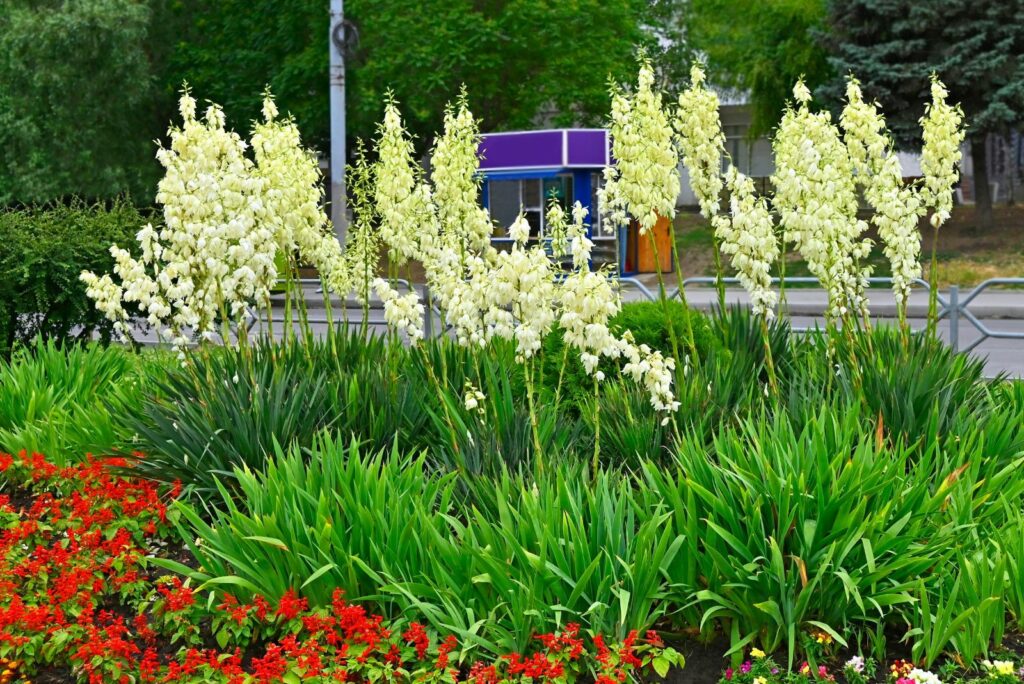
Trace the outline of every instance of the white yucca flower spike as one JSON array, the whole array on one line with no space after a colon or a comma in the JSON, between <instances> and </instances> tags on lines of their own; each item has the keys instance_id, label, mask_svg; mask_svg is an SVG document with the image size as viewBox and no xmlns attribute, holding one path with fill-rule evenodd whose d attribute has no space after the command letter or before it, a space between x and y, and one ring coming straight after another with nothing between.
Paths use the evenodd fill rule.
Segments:
<instances>
[{"instance_id":1,"label":"white yucca flower spike","mask_svg":"<svg viewBox=\"0 0 1024 684\"><path fill-rule=\"evenodd\" d=\"M725 154L725 137L722 130L719 111L719 99L716 93L704 85L705 76L702 66L698 63L691 68L691 86L679 95L678 115L675 120L675 127L692 188L700 206L701 213L708 221L717 213L723 185L721 174L722 159Z\"/></svg>"},{"instance_id":2,"label":"white yucca flower spike","mask_svg":"<svg viewBox=\"0 0 1024 684\"><path fill-rule=\"evenodd\" d=\"M642 235L653 228L660 216L670 218L675 217L676 203L680 189L677 154L670 120L663 107L661 94L654 88L654 72L649 59L641 58L636 89L631 95L618 88L612 90L610 134L612 139L612 152L617 164L604 170L605 184L600 193L600 204L613 222L624 226L631 216L637 219Z\"/></svg>"},{"instance_id":3,"label":"white yucca flower spike","mask_svg":"<svg viewBox=\"0 0 1024 684\"><path fill-rule=\"evenodd\" d=\"M919 217L924 214L925 207L916 189L904 184L902 168L893 143L887 132L885 122L876 104L865 102L857 79L850 78L847 87L847 102L841 116L845 142L856 169L857 179L864 189L865 197L874 210L872 219L883 242L885 255L890 260L893 282L893 293L899 307L904 310L914 280L921 276Z\"/></svg>"},{"instance_id":4,"label":"white yucca flower spike","mask_svg":"<svg viewBox=\"0 0 1024 684\"><path fill-rule=\"evenodd\" d=\"M194 339L211 339L224 313L238 322L251 303L265 301L277 276L274 258L278 247L276 227L280 217L274 213L278 208L266 199L283 188L259 174L245 154L247 145L238 135L226 129L223 111L211 104L202 121L196 118L196 101L186 90L178 101L183 125L170 129L170 147L158 149L157 156L166 173L159 183L156 201L163 206L164 225L159 230L148 224L137 235L140 253L138 260L117 246L110 248L120 285L109 276L81 275L100 309L125 333L124 303L137 304L161 338L171 340L179 349Z\"/></svg>"},{"instance_id":5,"label":"white yucca flower spike","mask_svg":"<svg viewBox=\"0 0 1024 684\"><path fill-rule=\"evenodd\" d=\"M731 165L726 175L730 196L730 216L714 216L713 222L723 253L730 257L730 263L737 272L740 282L750 295L752 312L773 319L777 295L771 288L771 267L778 258L780 250L770 210L764 197L756 197L753 181Z\"/></svg>"},{"instance_id":6,"label":"white yucca flower spike","mask_svg":"<svg viewBox=\"0 0 1024 684\"><path fill-rule=\"evenodd\" d=\"M923 196L927 205L934 211L930 221L937 229L949 218L952 207L953 188L959 177L957 166L962 157L961 148L965 135L962 111L959 106L952 106L947 103L948 92L942 82L933 73L931 87L931 100L921 121L923 132L923 143L921 155L921 170L924 177Z\"/></svg>"},{"instance_id":7,"label":"white yucca flower spike","mask_svg":"<svg viewBox=\"0 0 1024 684\"><path fill-rule=\"evenodd\" d=\"M377 278L373 284L375 290L384 305L384 313L385 319L389 326L405 333L411 344L415 346L424 336L423 326L425 309L420 300L418 293L413 291L401 296L385 279Z\"/></svg>"},{"instance_id":8,"label":"white yucca flower spike","mask_svg":"<svg viewBox=\"0 0 1024 684\"><path fill-rule=\"evenodd\" d=\"M491 223L487 210L480 206L479 197L480 179L477 172L479 166L478 147L480 138L477 122L468 108L466 94L464 88L456 104L446 107L444 119L444 131L435 144L431 159L431 178L434 188L433 198L436 206L442 234L452 247L463 252L468 249L483 250L489 246L492 230Z\"/></svg>"},{"instance_id":9,"label":"white yucca flower spike","mask_svg":"<svg viewBox=\"0 0 1024 684\"><path fill-rule=\"evenodd\" d=\"M801 80L793 90L799 107L786 109L773 143L777 167L771 181L775 187L774 208L778 211L787 240L793 243L805 259L812 274L819 279L829 296L829 318L836 319L852 314L866 314L865 290L870 269L862 263L870 252L871 242L862 238L867 223L857 219L858 201L854 176L854 164L828 112L813 113L809 111L810 92Z\"/></svg>"},{"instance_id":10,"label":"white yucca flower spike","mask_svg":"<svg viewBox=\"0 0 1024 684\"><path fill-rule=\"evenodd\" d=\"M419 182L420 173L413 157L413 143L407 134L396 104L389 96L385 109L384 119L379 127L377 144L378 158L374 171L376 181L375 194L380 221L380 232L396 264L401 266L409 259L420 258L421 241L436 233L434 223L436 219L429 190Z\"/></svg>"},{"instance_id":11,"label":"white yucca flower spike","mask_svg":"<svg viewBox=\"0 0 1024 684\"><path fill-rule=\"evenodd\" d=\"M334 234L323 208L323 190L322 177L315 155L302 147L298 127L292 119L282 121L277 119L278 110L269 92L265 94L263 110L265 120L254 127L252 142L256 160L256 174L265 180L268 190L264 199L268 217L280 249L290 253L297 250L302 261L312 264L318 271L330 290L341 297L347 296L351 288L351 278L341 245Z\"/></svg>"},{"instance_id":12,"label":"white yucca flower spike","mask_svg":"<svg viewBox=\"0 0 1024 684\"><path fill-rule=\"evenodd\" d=\"M486 409L485 405L486 395L475 386L467 379L465 382L463 394L464 400L464 406L467 411L474 411L481 415L485 413Z\"/></svg>"}]
</instances>

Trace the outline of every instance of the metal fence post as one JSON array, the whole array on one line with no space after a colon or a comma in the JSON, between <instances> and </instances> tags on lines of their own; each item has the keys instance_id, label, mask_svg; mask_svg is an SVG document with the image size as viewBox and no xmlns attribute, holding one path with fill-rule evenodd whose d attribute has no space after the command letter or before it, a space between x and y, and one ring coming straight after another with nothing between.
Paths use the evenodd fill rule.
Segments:
<instances>
[{"instance_id":1,"label":"metal fence post","mask_svg":"<svg viewBox=\"0 0 1024 684\"><path fill-rule=\"evenodd\" d=\"M959 324L960 310L958 286L951 284L949 294L949 334L951 350L955 353L958 351L959 343Z\"/></svg>"},{"instance_id":2,"label":"metal fence post","mask_svg":"<svg viewBox=\"0 0 1024 684\"><path fill-rule=\"evenodd\" d=\"M423 290L423 299L425 304L424 309L424 338L429 339L434 336L433 327L433 321L434 315L431 297L429 287L424 283Z\"/></svg>"}]
</instances>

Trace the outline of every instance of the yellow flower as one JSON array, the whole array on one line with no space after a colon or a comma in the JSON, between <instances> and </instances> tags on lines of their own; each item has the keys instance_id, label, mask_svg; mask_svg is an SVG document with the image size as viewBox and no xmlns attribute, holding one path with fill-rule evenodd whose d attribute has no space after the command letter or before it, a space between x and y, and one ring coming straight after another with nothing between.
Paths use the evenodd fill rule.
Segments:
<instances>
[{"instance_id":1,"label":"yellow flower","mask_svg":"<svg viewBox=\"0 0 1024 684\"><path fill-rule=\"evenodd\" d=\"M759 659L765 657L765 652L757 648L751 649L751 657Z\"/></svg>"},{"instance_id":2,"label":"yellow flower","mask_svg":"<svg viewBox=\"0 0 1024 684\"><path fill-rule=\"evenodd\" d=\"M767 680L763 677L758 677L754 679L754 683L752 684L767 684Z\"/></svg>"}]
</instances>

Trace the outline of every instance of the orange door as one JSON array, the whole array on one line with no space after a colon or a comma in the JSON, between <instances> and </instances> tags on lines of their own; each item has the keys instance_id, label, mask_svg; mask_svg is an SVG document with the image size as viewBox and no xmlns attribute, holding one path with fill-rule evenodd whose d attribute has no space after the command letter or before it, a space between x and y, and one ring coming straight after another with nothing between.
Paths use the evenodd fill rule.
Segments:
<instances>
[{"instance_id":1,"label":"orange door","mask_svg":"<svg viewBox=\"0 0 1024 684\"><path fill-rule=\"evenodd\" d=\"M672 254L670 234L670 218L660 217L651 232L641 236L637 233L630 232L632 238L634 234L639 241L637 248L637 271L643 273L657 272L657 262L660 261L660 269L663 273L672 271ZM652 244L652 235L657 248L657 260L655 258L655 250Z\"/></svg>"}]
</instances>

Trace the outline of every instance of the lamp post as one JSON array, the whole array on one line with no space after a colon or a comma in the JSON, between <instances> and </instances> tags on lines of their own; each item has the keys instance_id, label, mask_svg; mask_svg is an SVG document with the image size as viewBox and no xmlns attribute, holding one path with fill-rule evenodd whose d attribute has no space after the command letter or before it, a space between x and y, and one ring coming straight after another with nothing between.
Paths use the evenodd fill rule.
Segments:
<instances>
[{"instance_id":1,"label":"lamp post","mask_svg":"<svg viewBox=\"0 0 1024 684\"><path fill-rule=\"evenodd\" d=\"M330 214L334 229L340 242L344 245L347 231L346 199L344 177L346 158L345 74L344 55L345 32L344 19L344 0L330 0L329 54L330 58L329 74L330 112L330 197L331 201Z\"/></svg>"}]
</instances>

